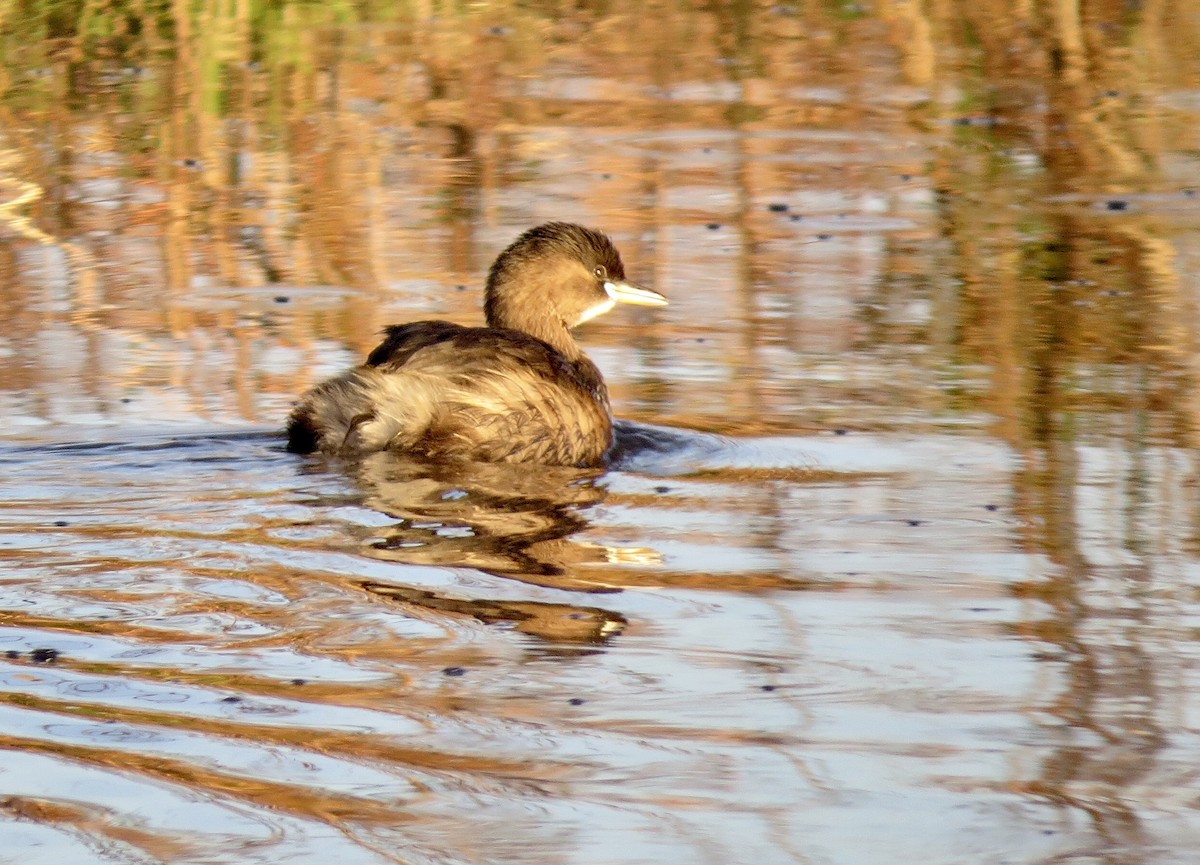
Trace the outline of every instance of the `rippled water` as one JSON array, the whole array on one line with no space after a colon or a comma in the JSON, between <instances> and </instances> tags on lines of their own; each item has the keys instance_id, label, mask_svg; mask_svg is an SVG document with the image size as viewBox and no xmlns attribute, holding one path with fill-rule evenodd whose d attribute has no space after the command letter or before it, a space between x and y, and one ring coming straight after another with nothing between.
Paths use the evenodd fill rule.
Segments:
<instances>
[{"instance_id":1,"label":"rippled water","mask_svg":"<svg viewBox=\"0 0 1200 865\"><path fill-rule=\"evenodd\" d=\"M208 9L0 7L0 407L0 862L41 863L864 863L1163 865L1194 862L1200 843L1198 383L1200 29L1185 2L1130 8L860 5L655 9L620 3L555 12L500 4L432 12L285 4ZM432 316L477 321L481 277L493 255L523 228L547 218L575 219L611 232L632 276L672 298L666 310L620 310L583 329L582 342L608 378L621 421L617 456L607 471L432 465L379 455L353 464L285 454L278 430L295 394L362 356L385 323Z\"/></svg>"},{"instance_id":2,"label":"rippled water","mask_svg":"<svg viewBox=\"0 0 1200 865\"><path fill-rule=\"evenodd\" d=\"M275 435L254 434L6 448L2 548L16 566L5 580L3 650L16 654L4 669L7 833L31 847L54 829L54 856L86 842L91 860L130 846L170 860L313 861L348 855L355 861L561 861L804 860L804 849L855 846L837 814L845 808L879 809L911 836L911 849L963 856L977 813L955 822L943 812L962 784L971 788L972 810L1020 806L1006 785L1017 736L1028 723L1015 707L1037 680L1028 647L1004 633L1034 602L1012 600L1005 583L1035 575L1039 564L1012 549L1013 514L1003 499L1011 460L1000 448L931 435L905 443L863 435L698 444L691 470L680 475L679 452L607 475L481 467L477 474L374 458L351 472L285 455ZM1051 850L1059 817L1047 811L1003 818L994 830ZM915 484L896 470L906 451L945 465ZM806 479L801 460L826 467Z\"/></svg>"}]
</instances>

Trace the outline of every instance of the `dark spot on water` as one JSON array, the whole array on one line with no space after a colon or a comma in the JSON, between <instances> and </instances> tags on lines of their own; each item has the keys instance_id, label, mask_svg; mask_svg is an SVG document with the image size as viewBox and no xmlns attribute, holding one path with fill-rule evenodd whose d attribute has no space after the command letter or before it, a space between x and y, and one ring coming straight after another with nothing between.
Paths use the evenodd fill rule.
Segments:
<instances>
[{"instance_id":1,"label":"dark spot on water","mask_svg":"<svg viewBox=\"0 0 1200 865\"><path fill-rule=\"evenodd\" d=\"M463 291L467 289L467 285L456 285L455 288L456 291Z\"/></svg>"},{"instance_id":2,"label":"dark spot on water","mask_svg":"<svg viewBox=\"0 0 1200 865\"><path fill-rule=\"evenodd\" d=\"M838 428L833 430L834 435L839 436L843 436L847 435L849 431L843 428Z\"/></svg>"},{"instance_id":3,"label":"dark spot on water","mask_svg":"<svg viewBox=\"0 0 1200 865\"><path fill-rule=\"evenodd\" d=\"M5 653L5 657L9 659L18 659L21 655L20 651L16 650L7 650Z\"/></svg>"},{"instance_id":4,"label":"dark spot on water","mask_svg":"<svg viewBox=\"0 0 1200 865\"><path fill-rule=\"evenodd\" d=\"M655 492L661 494L667 494L672 489L668 486L663 486L662 485L654 487Z\"/></svg>"},{"instance_id":5,"label":"dark spot on water","mask_svg":"<svg viewBox=\"0 0 1200 865\"><path fill-rule=\"evenodd\" d=\"M708 340L705 339L707 338L699 337L694 340L698 343L704 343Z\"/></svg>"},{"instance_id":6,"label":"dark spot on water","mask_svg":"<svg viewBox=\"0 0 1200 865\"><path fill-rule=\"evenodd\" d=\"M447 676L454 677L461 677L467 672L466 668L455 666L443 668L442 673Z\"/></svg>"},{"instance_id":7,"label":"dark spot on water","mask_svg":"<svg viewBox=\"0 0 1200 865\"><path fill-rule=\"evenodd\" d=\"M1105 208L1110 211L1125 211L1128 207L1128 202L1120 199L1113 199L1106 202Z\"/></svg>"},{"instance_id":8,"label":"dark spot on water","mask_svg":"<svg viewBox=\"0 0 1200 865\"><path fill-rule=\"evenodd\" d=\"M917 519L910 519L906 521L907 525L913 527L917 527L923 525L924 521Z\"/></svg>"},{"instance_id":9,"label":"dark spot on water","mask_svg":"<svg viewBox=\"0 0 1200 865\"><path fill-rule=\"evenodd\" d=\"M972 607L967 610L974 613L995 612L999 612L1001 608L985 607Z\"/></svg>"},{"instance_id":10,"label":"dark spot on water","mask_svg":"<svg viewBox=\"0 0 1200 865\"><path fill-rule=\"evenodd\" d=\"M602 180L608 180L612 179L613 175L609 173L603 173L600 175Z\"/></svg>"},{"instance_id":11,"label":"dark spot on water","mask_svg":"<svg viewBox=\"0 0 1200 865\"><path fill-rule=\"evenodd\" d=\"M199 167L200 164L198 160L194 158L186 158L181 161L182 165L186 167L193 168Z\"/></svg>"},{"instance_id":12,"label":"dark spot on water","mask_svg":"<svg viewBox=\"0 0 1200 865\"><path fill-rule=\"evenodd\" d=\"M126 404L132 403L132 398L128 397L123 397L120 401L121 403Z\"/></svg>"},{"instance_id":13,"label":"dark spot on water","mask_svg":"<svg viewBox=\"0 0 1200 865\"><path fill-rule=\"evenodd\" d=\"M1105 295L1112 297L1120 296L1123 293L1118 290L1114 289L1109 290L1105 291Z\"/></svg>"},{"instance_id":14,"label":"dark spot on water","mask_svg":"<svg viewBox=\"0 0 1200 865\"><path fill-rule=\"evenodd\" d=\"M284 304L289 302L290 298L286 296L282 295L278 295L273 298L275 303L280 304Z\"/></svg>"},{"instance_id":15,"label":"dark spot on water","mask_svg":"<svg viewBox=\"0 0 1200 865\"><path fill-rule=\"evenodd\" d=\"M712 148L710 147L704 147L703 149L703 153L707 154L712 152Z\"/></svg>"},{"instance_id":16,"label":"dark spot on water","mask_svg":"<svg viewBox=\"0 0 1200 865\"><path fill-rule=\"evenodd\" d=\"M826 241L832 239L833 235L831 234L826 233L822 234L818 234L815 238L819 241Z\"/></svg>"},{"instance_id":17,"label":"dark spot on water","mask_svg":"<svg viewBox=\"0 0 1200 865\"><path fill-rule=\"evenodd\" d=\"M488 31L490 35L497 36L506 36L511 32L510 28L499 26L493 26Z\"/></svg>"},{"instance_id":18,"label":"dark spot on water","mask_svg":"<svg viewBox=\"0 0 1200 865\"><path fill-rule=\"evenodd\" d=\"M58 520L53 522L53 525L57 527L65 527L69 526L69 522L64 520Z\"/></svg>"},{"instance_id":19,"label":"dark spot on water","mask_svg":"<svg viewBox=\"0 0 1200 865\"><path fill-rule=\"evenodd\" d=\"M992 511L997 511L999 508L999 506L995 504L986 504L984 506L985 510Z\"/></svg>"},{"instance_id":20,"label":"dark spot on water","mask_svg":"<svg viewBox=\"0 0 1200 865\"><path fill-rule=\"evenodd\" d=\"M960 117L953 120L954 125L964 127L971 125L971 118L965 117Z\"/></svg>"},{"instance_id":21,"label":"dark spot on water","mask_svg":"<svg viewBox=\"0 0 1200 865\"><path fill-rule=\"evenodd\" d=\"M55 661L59 656L59 651L52 648L40 648L30 651L30 657L36 663L50 663Z\"/></svg>"},{"instance_id":22,"label":"dark spot on water","mask_svg":"<svg viewBox=\"0 0 1200 865\"><path fill-rule=\"evenodd\" d=\"M803 216L799 214L790 214L790 220L794 222L798 222L802 220Z\"/></svg>"},{"instance_id":23,"label":"dark spot on water","mask_svg":"<svg viewBox=\"0 0 1200 865\"><path fill-rule=\"evenodd\" d=\"M240 703L243 698L238 696L229 696L222 698L220 702L229 704L233 704Z\"/></svg>"},{"instance_id":24,"label":"dark spot on water","mask_svg":"<svg viewBox=\"0 0 1200 865\"><path fill-rule=\"evenodd\" d=\"M913 176L909 174L901 174L899 178L902 182L907 182L911 181Z\"/></svg>"},{"instance_id":25,"label":"dark spot on water","mask_svg":"<svg viewBox=\"0 0 1200 865\"><path fill-rule=\"evenodd\" d=\"M568 701L569 704L575 706L583 705L586 701L581 698L570 698Z\"/></svg>"},{"instance_id":26,"label":"dark spot on water","mask_svg":"<svg viewBox=\"0 0 1200 865\"><path fill-rule=\"evenodd\" d=\"M295 678L290 680L291 684L295 686L302 686L307 684L307 680L302 678Z\"/></svg>"},{"instance_id":27,"label":"dark spot on water","mask_svg":"<svg viewBox=\"0 0 1200 865\"><path fill-rule=\"evenodd\" d=\"M773 692L777 686L768 684L769 685L764 685L760 686L760 690L767 692Z\"/></svg>"},{"instance_id":28,"label":"dark spot on water","mask_svg":"<svg viewBox=\"0 0 1200 865\"><path fill-rule=\"evenodd\" d=\"M789 207L786 203L770 203L767 208L769 212L782 213L788 211Z\"/></svg>"},{"instance_id":29,"label":"dark spot on water","mask_svg":"<svg viewBox=\"0 0 1200 865\"><path fill-rule=\"evenodd\" d=\"M1196 190L1191 188L1185 188L1183 191L1183 195L1187 197L1194 197L1196 194Z\"/></svg>"},{"instance_id":30,"label":"dark spot on water","mask_svg":"<svg viewBox=\"0 0 1200 865\"><path fill-rule=\"evenodd\" d=\"M720 229L721 225L718 223L709 223L705 226L708 230L713 231Z\"/></svg>"},{"instance_id":31,"label":"dark spot on water","mask_svg":"<svg viewBox=\"0 0 1200 865\"><path fill-rule=\"evenodd\" d=\"M1120 96L1120 91L1111 89L1104 92L1104 96L1108 98L1115 98Z\"/></svg>"}]
</instances>

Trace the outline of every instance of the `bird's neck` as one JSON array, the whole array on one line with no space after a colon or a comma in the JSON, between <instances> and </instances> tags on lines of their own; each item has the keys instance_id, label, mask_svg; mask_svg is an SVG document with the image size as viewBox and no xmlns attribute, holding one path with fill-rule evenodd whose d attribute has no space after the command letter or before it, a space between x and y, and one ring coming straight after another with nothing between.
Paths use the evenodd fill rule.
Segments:
<instances>
[{"instance_id":1,"label":"bird's neck","mask_svg":"<svg viewBox=\"0 0 1200 865\"><path fill-rule=\"evenodd\" d=\"M573 364L587 359L564 321L552 315L542 314L528 314L509 305L498 304L488 309L487 322L489 327L507 328L523 332L549 344Z\"/></svg>"},{"instance_id":2,"label":"bird's neck","mask_svg":"<svg viewBox=\"0 0 1200 865\"><path fill-rule=\"evenodd\" d=\"M486 305L488 327L506 328L522 332L545 342L559 352L570 365L574 379L590 393L604 409L605 413L611 413L607 389L599 369L581 349L565 322L552 315L530 315L524 306L490 302Z\"/></svg>"}]
</instances>

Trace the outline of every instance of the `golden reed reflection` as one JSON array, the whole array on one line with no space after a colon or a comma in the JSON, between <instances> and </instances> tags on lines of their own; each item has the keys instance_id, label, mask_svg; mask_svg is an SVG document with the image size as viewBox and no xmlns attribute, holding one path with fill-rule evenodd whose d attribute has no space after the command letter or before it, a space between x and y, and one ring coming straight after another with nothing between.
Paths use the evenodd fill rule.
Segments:
<instances>
[{"instance_id":1,"label":"golden reed reflection","mask_svg":"<svg viewBox=\"0 0 1200 865\"><path fill-rule=\"evenodd\" d=\"M291 2L256 12L246 3L210 10L114 6L58 16L56 40L36 39L46 19L0 9L13 34L5 75L4 107L14 181L49 191L43 200L21 200L18 219L72 251L70 269L90 286L77 303L103 328L154 341L164 332L180 345L156 358L153 371L201 417L214 416L214 393L196 374L196 353L236 372L227 414L262 422L276 420L288 397L312 383L330 338L356 356L369 349L383 325L418 308L468 321L476 317L478 276L497 245L493 228L507 211L534 208L518 194L544 162L563 159L560 136L576 136L579 188L555 193L589 204L598 225L634 236L629 257L649 263L661 282L670 279L679 254L661 241L672 229L702 214L670 202L672 188L699 183L735 196L738 344L727 399L764 422L781 404L759 384L774 370L763 346L801 343L795 317L763 316L763 303L791 292L778 275L807 266L797 246L785 247L762 203L778 191L808 186L869 195L880 176L786 159L766 133L799 129L857 129L905 140L919 126L939 157L932 178L947 180L946 208L963 207L953 173L977 165L955 120L994 119L1014 146L1035 144L1048 172L1035 189L1020 177L1014 191L1047 195L1106 191L1160 177L1165 156L1182 142L1179 120L1153 97L1186 81L1197 40L1181 3L1158 4L1137 22L1112 22L1078 4L883 4L878 15L780 4L768 10L663 7L653 29L640 26L644 9L628 2L551 14L509 3L440 11L427 19L418 8L363 5L352 11ZM730 130L737 134L734 169L676 166L660 152L604 142L614 129L663 135L690 130ZM118 386L93 386L108 413L117 391L139 385L147 370L113 370L113 360L96 356L80 371L101 370ZM48 291L46 277L19 259L5 258L8 281L34 306ZM679 385L649 376L625 390L646 408L669 409ZM1163 248L1146 254L1163 262L1158 284L1163 322L1178 322L1171 305L1184 302ZM300 362L263 371L255 348L265 340L299 353ZM64 386L29 350L17 361L35 389ZM677 364L679 334L661 323L638 334ZM899 79L881 52L885 35L903 57ZM1154 226L1126 222L1120 230L1164 243ZM322 286L337 291L337 307L305 301ZM41 325L17 321L17 338L30 343ZM540 79L556 63L588 73ZM887 256L900 265L914 247L902 241ZM1194 366L1185 327L1171 336ZM664 66L663 43L690 46ZM964 244L988 242L989 231L958 236ZM970 269L975 260L966 255L947 264ZM906 97L901 84L933 88ZM613 330L600 328L596 338L612 344ZM859 97L886 92L893 103Z\"/></svg>"},{"instance_id":2,"label":"golden reed reflection","mask_svg":"<svg viewBox=\"0 0 1200 865\"><path fill-rule=\"evenodd\" d=\"M1196 513L1154 493L1155 485L1183 483L1170 450L1197 444L1195 304L1175 262L1172 211L1188 197L1171 177L1180 128L1162 94L1186 84L1172 64L1179 57L1166 21L1182 21L1179 7L1148 9L1143 24L1131 31L1104 20L1098 8L1069 1L1029 5L1000 15L986 3L966 16L977 23L989 89L980 91L978 110L997 123L963 131L961 146L943 152L938 167L945 235L954 248L949 265L962 274L961 351L991 370L985 401L997 432L1019 456L1013 490L1023 549L1046 555L1054 565L1050 579L1013 585L1014 595L1039 601L1014 630L1039 648L1042 661L1064 668L1065 686L1048 710L1059 721L1045 730L1057 747L1035 776L1014 784L1024 793L1088 815L1103 845L1129 852L1145 837L1137 788L1157 771L1176 707L1162 701L1162 679L1174 675L1156 653L1150 598L1166 590L1152 550L1178 531L1196 536ZM1085 531L1100 516L1108 533L1101 543ZM1099 736L1101 747L1081 746L1080 730ZM1181 42L1195 41L1195 29L1183 28ZM1105 612L1115 605L1126 611L1115 619ZM1124 471L1104 471L1107 457ZM1010 156L1025 153L1026 165Z\"/></svg>"}]
</instances>

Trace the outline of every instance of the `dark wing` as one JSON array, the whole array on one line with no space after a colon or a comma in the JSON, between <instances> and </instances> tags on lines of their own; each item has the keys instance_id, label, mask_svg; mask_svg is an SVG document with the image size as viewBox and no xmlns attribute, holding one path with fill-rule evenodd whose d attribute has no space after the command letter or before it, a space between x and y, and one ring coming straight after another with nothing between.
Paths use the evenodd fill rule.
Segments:
<instances>
[{"instance_id":1,"label":"dark wing","mask_svg":"<svg viewBox=\"0 0 1200 865\"><path fill-rule=\"evenodd\" d=\"M444 321L421 321L386 327L384 341L368 355L365 365L384 373L404 371L424 372L461 383L490 374L513 375L523 371L528 379L564 383L577 382L588 390L602 391L602 382L597 373L593 382L588 375L591 365L585 370L570 363L556 350L545 342L520 331L502 328L466 327Z\"/></svg>"},{"instance_id":2,"label":"dark wing","mask_svg":"<svg viewBox=\"0 0 1200 865\"><path fill-rule=\"evenodd\" d=\"M369 354L366 362L367 366L379 368L383 371L393 371L401 367L417 352L424 348L452 339L458 334L469 329L447 321L432 320L387 326L384 341Z\"/></svg>"}]
</instances>

